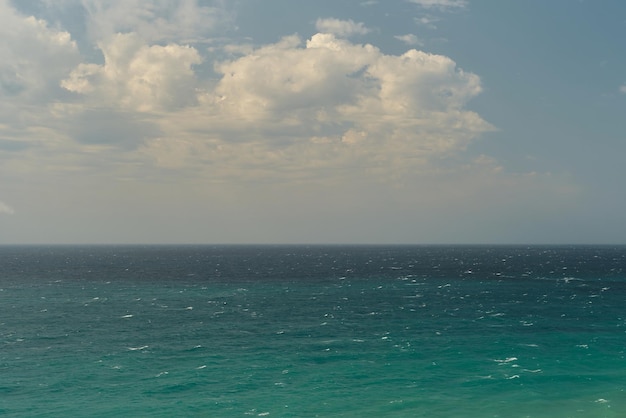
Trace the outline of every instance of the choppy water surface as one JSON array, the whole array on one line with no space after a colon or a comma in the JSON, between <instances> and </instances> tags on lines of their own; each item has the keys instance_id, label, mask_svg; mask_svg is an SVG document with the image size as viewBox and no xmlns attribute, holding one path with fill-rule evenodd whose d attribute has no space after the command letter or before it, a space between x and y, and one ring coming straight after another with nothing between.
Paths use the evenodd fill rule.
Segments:
<instances>
[{"instance_id":1,"label":"choppy water surface","mask_svg":"<svg viewBox=\"0 0 626 418\"><path fill-rule=\"evenodd\" d=\"M610 417L626 416L626 313L626 247L206 247L128 247L0 247L0 414L12 416L247 416Z\"/></svg>"}]
</instances>

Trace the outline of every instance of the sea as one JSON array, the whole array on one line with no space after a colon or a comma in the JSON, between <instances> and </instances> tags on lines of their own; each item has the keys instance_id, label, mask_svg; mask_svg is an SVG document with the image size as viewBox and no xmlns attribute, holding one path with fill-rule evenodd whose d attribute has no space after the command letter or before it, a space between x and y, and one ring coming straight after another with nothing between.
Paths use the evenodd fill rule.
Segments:
<instances>
[{"instance_id":1,"label":"sea","mask_svg":"<svg viewBox=\"0 0 626 418\"><path fill-rule=\"evenodd\" d=\"M10 417L544 417L626 417L626 246L207 246L134 246L0 246L0 415Z\"/></svg>"}]
</instances>

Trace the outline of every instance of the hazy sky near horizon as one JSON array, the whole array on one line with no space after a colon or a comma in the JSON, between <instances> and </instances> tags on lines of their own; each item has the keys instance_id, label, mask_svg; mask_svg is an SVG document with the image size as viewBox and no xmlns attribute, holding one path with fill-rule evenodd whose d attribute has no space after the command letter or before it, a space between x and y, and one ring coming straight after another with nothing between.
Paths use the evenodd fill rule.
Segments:
<instances>
[{"instance_id":1,"label":"hazy sky near horizon","mask_svg":"<svg viewBox=\"0 0 626 418\"><path fill-rule=\"evenodd\" d=\"M569 0L386 0L382 1L204 0L38 0L18 1L0 0L0 243L626 243L626 2Z\"/></svg>"}]
</instances>

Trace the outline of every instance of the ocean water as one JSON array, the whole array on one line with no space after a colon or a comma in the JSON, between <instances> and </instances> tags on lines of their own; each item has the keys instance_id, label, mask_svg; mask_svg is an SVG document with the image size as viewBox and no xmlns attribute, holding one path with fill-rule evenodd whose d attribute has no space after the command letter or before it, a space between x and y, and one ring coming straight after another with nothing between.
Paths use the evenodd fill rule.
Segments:
<instances>
[{"instance_id":1,"label":"ocean water","mask_svg":"<svg viewBox=\"0 0 626 418\"><path fill-rule=\"evenodd\" d=\"M78 416L109 417L247 417L626 417L626 247L392 246L83 246L15 247L0 247L0 415L37 417Z\"/></svg>"}]
</instances>

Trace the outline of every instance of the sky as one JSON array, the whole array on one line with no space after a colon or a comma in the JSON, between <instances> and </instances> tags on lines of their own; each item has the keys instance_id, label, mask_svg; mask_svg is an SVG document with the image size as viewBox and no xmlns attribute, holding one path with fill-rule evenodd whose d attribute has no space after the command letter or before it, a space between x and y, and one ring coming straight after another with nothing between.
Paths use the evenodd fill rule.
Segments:
<instances>
[{"instance_id":1,"label":"sky","mask_svg":"<svg viewBox=\"0 0 626 418\"><path fill-rule=\"evenodd\" d=\"M619 0L379 0L300 0L0 0L0 244L183 244L324 244L626 244L626 2Z\"/></svg>"}]
</instances>

